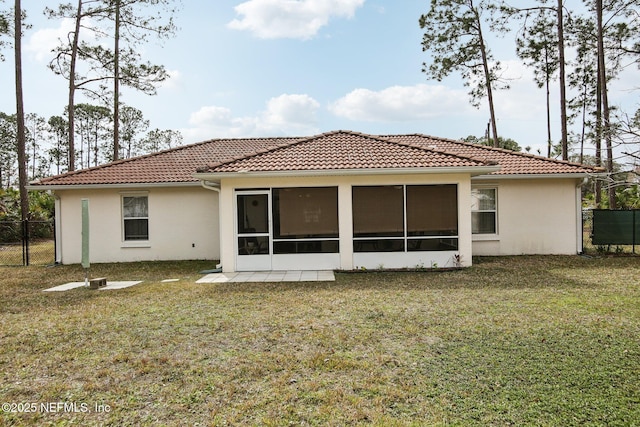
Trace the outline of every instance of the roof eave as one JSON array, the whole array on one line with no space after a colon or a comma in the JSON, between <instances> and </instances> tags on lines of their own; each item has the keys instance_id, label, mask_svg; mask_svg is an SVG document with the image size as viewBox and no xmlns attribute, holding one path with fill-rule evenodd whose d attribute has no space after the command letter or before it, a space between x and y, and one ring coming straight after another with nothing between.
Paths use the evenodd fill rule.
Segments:
<instances>
[{"instance_id":1,"label":"roof eave","mask_svg":"<svg viewBox=\"0 0 640 427\"><path fill-rule=\"evenodd\" d=\"M53 191L62 190L84 190L107 189L129 189L152 188L185 187L200 187L200 181L190 181L188 182L160 182L146 183L142 182L138 183L122 183L102 184L98 183L82 184L42 184L32 183L26 186L27 190L32 191L45 191L49 190Z\"/></svg>"},{"instance_id":2,"label":"roof eave","mask_svg":"<svg viewBox=\"0 0 640 427\"><path fill-rule=\"evenodd\" d=\"M580 172L575 173L542 173L504 174L477 175L472 177L473 180L514 180L537 179L583 179L588 177L599 176L603 174L595 172L594 173Z\"/></svg>"},{"instance_id":3,"label":"roof eave","mask_svg":"<svg viewBox=\"0 0 640 427\"><path fill-rule=\"evenodd\" d=\"M492 165L490 166L437 167L421 168L390 168L368 169L340 169L284 171L257 171L235 172L220 172L214 173L206 172L194 173L192 176L197 179L204 181L218 182L222 179L285 177L305 177L328 176L352 176L375 175L406 175L429 174L445 174L468 173L472 176L480 175L484 175L499 171L501 167Z\"/></svg>"}]
</instances>

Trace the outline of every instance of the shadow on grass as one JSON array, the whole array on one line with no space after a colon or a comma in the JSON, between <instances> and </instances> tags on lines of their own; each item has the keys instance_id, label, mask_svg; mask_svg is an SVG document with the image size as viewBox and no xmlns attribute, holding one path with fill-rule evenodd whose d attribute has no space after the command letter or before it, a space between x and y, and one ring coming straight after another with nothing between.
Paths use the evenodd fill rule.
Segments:
<instances>
[{"instance_id":1,"label":"shadow on grass","mask_svg":"<svg viewBox=\"0 0 640 427\"><path fill-rule=\"evenodd\" d=\"M474 266L459 270L431 271L394 271L336 272L336 282L292 282L270 283L221 283L201 286L211 286L211 293L255 293L296 291L349 290L361 289L387 291L413 290L482 289L526 289L547 288L568 289L575 288L582 289L599 287L598 281L586 280L609 270L613 281L617 270L635 270L635 274L640 275L640 267L635 259L604 258L600 259L575 256L517 256L515 257L490 257L474 258Z\"/></svg>"},{"instance_id":2,"label":"shadow on grass","mask_svg":"<svg viewBox=\"0 0 640 427\"><path fill-rule=\"evenodd\" d=\"M191 261L94 264L91 268L91 277L105 277L109 280L143 280L141 284L121 290L99 291L81 288L69 291L45 293L44 289L66 283L84 280L84 271L80 265L50 267L4 268L0 272L10 278L0 286L0 313L14 313L47 307L63 307L105 299L119 298L136 300L151 296L161 298L165 291L173 293L192 293L195 289L200 298L217 298L225 294L269 294L293 292L341 292L363 290L375 290L380 292L446 290L468 290L571 289L585 289L602 287L604 282L612 284L633 281L640 282L640 265L636 258L591 258L575 256L517 256L513 257L486 257L474 258L473 267L451 271L386 272L374 271L359 273L336 272L336 282L229 283L203 284L194 283L202 276L199 272L214 265L216 261ZM159 283L165 279L179 279L177 283L169 284Z\"/></svg>"},{"instance_id":3,"label":"shadow on grass","mask_svg":"<svg viewBox=\"0 0 640 427\"><path fill-rule=\"evenodd\" d=\"M3 278L0 288L0 313L12 313L23 312L31 309L40 310L44 308L72 306L81 303L110 298L116 295L125 297L140 292L148 292L144 285L160 282L165 279L179 278L182 283L193 283L202 276L197 272L215 265L216 261L169 261L165 262L150 262L91 264L89 277L106 277L108 281L141 280L142 283L133 287L117 290L92 290L81 288L60 292L42 292L46 289L72 282L84 282L85 272L81 265L60 265L48 267L37 266L23 267L0 267L0 274Z\"/></svg>"}]
</instances>

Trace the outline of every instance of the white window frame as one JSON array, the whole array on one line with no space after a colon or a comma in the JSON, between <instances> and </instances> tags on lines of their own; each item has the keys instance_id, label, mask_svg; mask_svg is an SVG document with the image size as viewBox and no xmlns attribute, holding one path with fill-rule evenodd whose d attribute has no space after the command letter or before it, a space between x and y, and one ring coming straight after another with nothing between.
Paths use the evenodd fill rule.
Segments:
<instances>
[{"instance_id":1,"label":"white window frame","mask_svg":"<svg viewBox=\"0 0 640 427\"><path fill-rule=\"evenodd\" d=\"M150 207L149 192L124 192L120 193L121 221L121 237L122 247L150 247ZM124 198L129 197L147 197L147 217L141 217L125 218L124 213ZM146 240L127 240L125 234L125 223L126 219L147 219L148 234Z\"/></svg>"},{"instance_id":2,"label":"white window frame","mask_svg":"<svg viewBox=\"0 0 640 427\"><path fill-rule=\"evenodd\" d=\"M471 214L473 218L473 213L491 212L494 213L495 233L474 233L472 229L472 240L481 240L484 238L496 238L499 234L499 191L497 185L485 185L481 186L472 186L472 198L474 191L479 190L494 190L494 198L495 204L494 209L474 210L471 204Z\"/></svg>"}]
</instances>

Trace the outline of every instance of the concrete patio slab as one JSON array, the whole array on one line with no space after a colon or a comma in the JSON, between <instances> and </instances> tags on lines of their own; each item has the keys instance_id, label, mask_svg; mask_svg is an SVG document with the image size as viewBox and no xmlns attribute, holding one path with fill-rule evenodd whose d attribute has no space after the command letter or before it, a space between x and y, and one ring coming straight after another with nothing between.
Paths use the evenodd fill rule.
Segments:
<instances>
[{"instance_id":1,"label":"concrete patio slab","mask_svg":"<svg viewBox=\"0 0 640 427\"><path fill-rule=\"evenodd\" d=\"M121 289L133 286L143 282L141 281L107 281L107 285L98 289L99 290L110 290ZM85 286L85 281L81 282L72 282L50 288L43 290L45 292L52 292L65 291L73 289L80 288Z\"/></svg>"},{"instance_id":2,"label":"concrete patio slab","mask_svg":"<svg viewBox=\"0 0 640 427\"><path fill-rule=\"evenodd\" d=\"M259 272L216 273L207 274L195 283L220 283L265 282L289 282L312 281L335 281L335 276L333 271L318 270L320 271L281 271Z\"/></svg>"}]
</instances>

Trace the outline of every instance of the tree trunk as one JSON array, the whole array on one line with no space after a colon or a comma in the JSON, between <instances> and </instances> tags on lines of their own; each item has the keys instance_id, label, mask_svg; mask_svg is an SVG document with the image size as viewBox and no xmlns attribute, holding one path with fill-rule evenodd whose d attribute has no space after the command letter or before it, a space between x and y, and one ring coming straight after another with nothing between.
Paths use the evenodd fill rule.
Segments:
<instances>
[{"instance_id":1,"label":"tree trunk","mask_svg":"<svg viewBox=\"0 0 640 427\"><path fill-rule=\"evenodd\" d=\"M27 179L25 121L23 92L21 42L22 40L22 13L20 0L15 0L14 7L14 16L15 20L14 35L15 73L16 107L17 135L17 148L19 179L20 207L21 207L21 219L24 221L28 219L29 207L27 189L26 191Z\"/></svg>"},{"instance_id":2,"label":"tree trunk","mask_svg":"<svg viewBox=\"0 0 640 427\"><path fill-rule=\"evenodd\" d=\"M563 12L563 0L558 0L557 11L558 40L559 66L560 101L561 117L561 135L562 157L563 160L568 160L568 142L567 119L566 94L565 71L564 33Z\"/></svg>"},{"instance_id":3,"label":"tree trunk","mask_svg":"<svg viewBox=\"0 0 640 427\"><path fill-rule=\"evenodd\" d=\"M490 118L493 136L493 147L499 147L496 118L493 99L491 79L484 40L481 27L481 22L480 17L475 9L474 10L476 19L476 23L478 27L478 33L485 77L486 87L490 113Z\"/></svg>"},{"instance_id":4,"label":"tree trunk","mask_svg":"<svg viewBox=\"0 0 640 427\"><path fill-rule=\"evenodd\" d=\"M612 138L610 124L610 112L609 108L607 83L603 34L603 7L602 0L596 0L597 27L598 53L598 64L600 79L603 126L602 133L605 139L607 154L606 168L609 180L608 190L609 208L613 210L617 208L615 193L615 183L613 177L613 159Z\"/></svg>"},{"instance_id":5,"label":"tree trunk","mask_svg":"<svg viewBox=\"0 0 640 427\"><path fill-rule=\"evenodd\" d=\"M118 160L119 156L119 80L120 76L119 63L119 50L120 28L120 0L115 0L115 24L114 57L114 115L113 119L114 133L113 131L114 140L113 161Z\"/></svg>"},{"instance_id":6,"label":"tree trunk","mask_svg":"<svg viewBox=\"0 0 640 427\"><path fill-rule=\"evenodd\" d=\"M600 80L601 79L600 64L598 60L597 69L596 101L596 132L595 139L596 147L595 158L597 167L601 167L602 163L601 158L602 154L601 150L602 130L602 113L601 90L602 86ZM595 183L595 198L596 208L600 209L602 205L601 195L601 182L599 178L596 178Z\"/></svg>"},{"instance_id":7,"label":"tree trunk","mask_svg":"<svg viewBox=\"0 0 640 427\"><path fill-rule=\"evenodd\" d=\"M587 106L587 86L583 84L583 90L582 113L582 122L580 140L580 152L579 163L583 164L584 158L584 146L586 131Z\"/></svg>"},{"instance_id":8,"label":"tree trunk","mask_svg":"<svg viewBox=\"0 0 640 427\"><path fill-rule=\"evenodd\" d=\"M547 112L546 110L547 118L547 158L551 158L552 145L551 128L550 105L550 80L547 74L546 81L546 106Z\"/></svg>"},{"instance_id":9,"label":"tree trunk","mask_svg":"<svg viewBox=\"0 0 640 427\"><path fill-rule=\"evenodd\" d=\"M78 3L75 22L75 27L72 45L72 50L70 62L69 81L68 108L68 171L75 171L75 108L74 104L76 84L75 80L77 56L78 52L79 36L82 13L82 0L78 0Z\"/></svg>"}]
</instances>

